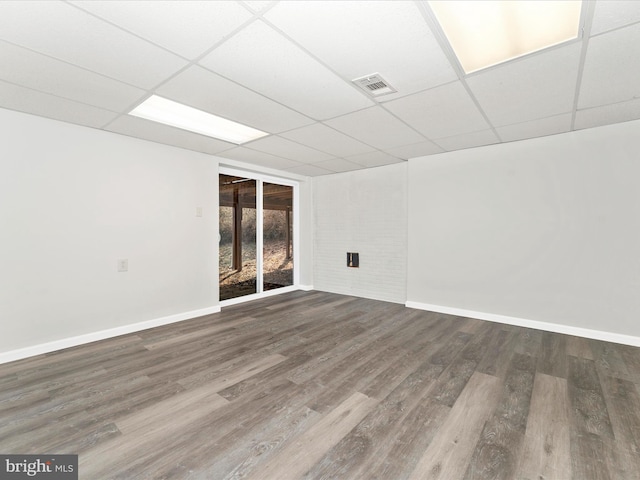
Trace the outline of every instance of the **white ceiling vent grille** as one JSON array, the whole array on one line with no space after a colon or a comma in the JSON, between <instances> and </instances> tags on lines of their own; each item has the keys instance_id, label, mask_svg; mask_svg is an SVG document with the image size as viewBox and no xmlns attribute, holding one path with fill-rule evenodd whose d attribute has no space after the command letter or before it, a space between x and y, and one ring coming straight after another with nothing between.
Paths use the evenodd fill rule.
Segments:
<instances>
[{"instance_id":1,"label":"white ceiling vent grille","mask_svg":"<svg viewBox=\"0 0 640 480\"><path fill-rule=\"evenodd\" d=\"M397 92L379 73L375 73L351 80L354 84L363 90L369 95L373 97L377 97Z\"/></svg>"}]
</instances>

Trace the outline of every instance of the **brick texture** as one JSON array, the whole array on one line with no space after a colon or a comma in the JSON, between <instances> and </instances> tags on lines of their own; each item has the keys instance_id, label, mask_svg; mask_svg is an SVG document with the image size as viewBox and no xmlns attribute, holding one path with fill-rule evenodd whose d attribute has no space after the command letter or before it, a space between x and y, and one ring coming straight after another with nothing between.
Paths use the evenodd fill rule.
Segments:
<instances>
[{"instance_id":1,"label":"brick texture","mask_svg":"<svg viewBox=\"0 0 640 480\"><path fill-rule=\"evenodd\" d=\"M314 287L318 290L401 303L406 301L407 244L407 165L403 163L387 166L314 178ZM360 268L347 268L346 261L346 252L358 252L360 256Z\"/></svg>"}]
</instances>

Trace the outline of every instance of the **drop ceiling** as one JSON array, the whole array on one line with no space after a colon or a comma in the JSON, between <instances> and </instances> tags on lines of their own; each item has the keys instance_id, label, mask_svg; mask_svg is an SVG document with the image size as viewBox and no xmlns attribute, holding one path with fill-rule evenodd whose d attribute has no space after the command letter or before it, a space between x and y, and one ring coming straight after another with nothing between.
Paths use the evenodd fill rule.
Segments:
<instances>
[{"instance_id":1,"label":"drop ceiling","mask_svg":"<svg viewBox=\"0 0 640 480\"><path fill-rule=\"evenodd\" d=\"M640 118L640 1L599 1L583 3L583 35L577 40L471 74L465 74L443 36L426 2L415 1L56 1L0 1L0 107L15 110L206 153L251 164L312 176L376 167L448 151L550 135ZM265 137L239 146L128 115L128 111L153 94L161 96L270 133ZM378 72L397 92L374 98L353 84L351 80Z\"/></svg>"}]
</instances>

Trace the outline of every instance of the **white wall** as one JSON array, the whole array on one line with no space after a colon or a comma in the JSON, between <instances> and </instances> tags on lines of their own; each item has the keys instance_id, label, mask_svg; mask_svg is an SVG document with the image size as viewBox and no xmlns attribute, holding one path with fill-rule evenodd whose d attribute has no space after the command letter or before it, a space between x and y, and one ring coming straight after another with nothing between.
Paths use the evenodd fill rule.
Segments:
<instances>
[{"instance_id":1,"label":"white wall","mask_svg":"<svg viewBox=\"0 0 640 480\"><path fill-rule=\"evenodd\" d=\"M640 121L636 121L537 139L465 150L409 160L408 293L408 301L502 315L640 337L640 132Z\"/></svg>"},{"instance_id":2,"label":"white wall","mask_svg":"<svg viewBox=\"0 0 640 480\"><path fill-rule=\"evenodd\" d=\"M318 290L402 303L406 300L407 196L406 163L313 178L314 223L314 287ZM346 252L358 252L360 257L360 268L346 267Z\"/></svg>"},{"instance_id":3,"label":"white wall","mask_svg":"<svg viewBox=\"0 0 640 480\"><path fill-rule=\"evenodd\" d=\"M299 261L300 283L301 287L310 289L314 287L314 274L313 270L314 256L314 242L313 238L314 232L313 186L312 180L310 177L305 181L299 182L300 220L300 237L298 247L300 251Z\"/></svg>"},{"instance_id":4,"label":"white wall","mask_svg":"<svg viewBox=\"0 0 640 480\"><path fill-rule=\"evenodd\" d=\"M217 264L217 159L211 156L33 116L0 109L0 270L0 353L130 324L218 306ZM117 259L129 260L129 273L116 272ZM196 217L196 207L203 207L203 217Z\"/></svg>"}]
</instances>

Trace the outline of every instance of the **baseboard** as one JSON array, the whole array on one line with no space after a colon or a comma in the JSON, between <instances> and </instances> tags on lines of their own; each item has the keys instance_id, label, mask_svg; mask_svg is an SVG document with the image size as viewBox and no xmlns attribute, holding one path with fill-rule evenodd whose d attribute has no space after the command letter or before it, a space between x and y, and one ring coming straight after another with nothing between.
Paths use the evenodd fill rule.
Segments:
<instances>
[{"instance_id":1,"label":"baseboard","mask_svg":"<svg viewBox=\"0 0 640 480\"><path fill-rule=\"evenodd\" d=\"M42 354L110 338L151 328L178 322L220 312L220 307L216 306L168 316L113 328L58 340L46 343L0 353L0 364L6 363Z\"/></svg>"},{"instance_id":2,"label":"baseboard","mask_svg":"<svg viewBox=\"0 0 640 480\"><path fill-rule=\"evenodd\" d=\"M315 289L314 288L313 285L299 285L299 290L307 291L311 291Z\"/></svg>"},{"instance_id":3,"label":"baseboard","mask_svg":"<svg viewBox=\"0 0 640 480\"><path fill-rule=\"evenodd\" d=\"M220 312L220 305L203 309L191 311L86 334L0 353L0 364L6 363L38 355L131 333L151 328L178 322ZM571 335L640 347L640 337L565 325L538 321L502 315L410 301L405 301L405 307L466 317L563 334ZM296 289L307 291L313 290L313 286L300 286Z\"/></svg>"},{"instance_id":4,"label":"baseboard","mask_svg":"<svg viewBox=\"0 0 640 480\"><path fill-rule=\"evenodd\" d=\"M443 306L410 301L405 301L405 307L472 318L523 327L576 336L639 347L640 347L640 337L578 327L526 319L521 318L488 313Z\"/></svg>"}]
</instances>

